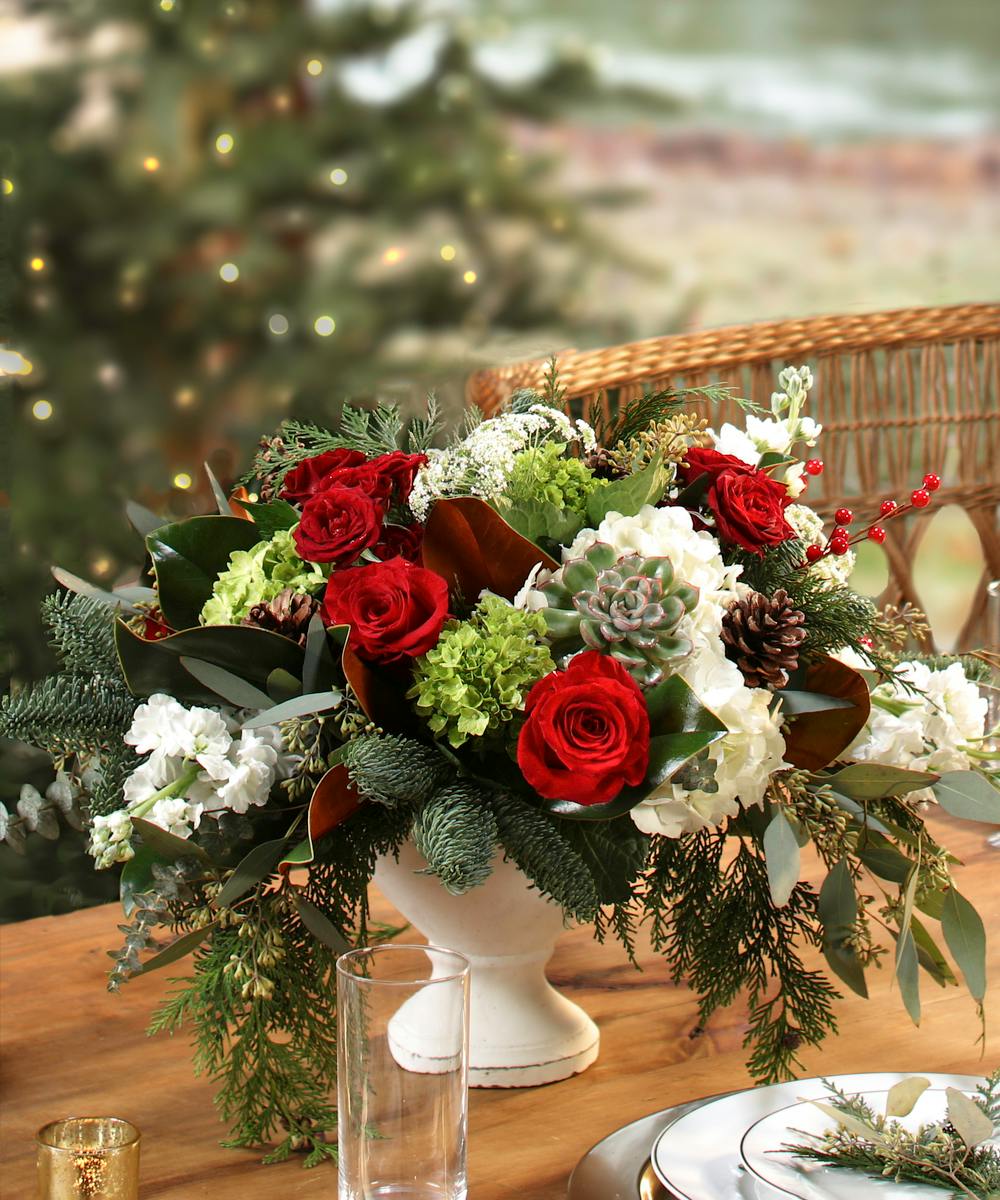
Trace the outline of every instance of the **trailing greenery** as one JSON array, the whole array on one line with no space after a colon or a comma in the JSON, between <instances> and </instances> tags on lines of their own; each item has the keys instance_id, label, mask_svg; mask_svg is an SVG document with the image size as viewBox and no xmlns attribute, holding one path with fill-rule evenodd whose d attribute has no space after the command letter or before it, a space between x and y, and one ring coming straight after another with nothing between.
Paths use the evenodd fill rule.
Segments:
<instances>
[{"instance_id":1,"label":"trailing greenery","mask_svg":"<svg viewBox=\"0 0 1000 1200\"><path fill-rule=\"evenodd\" d=\"M491 873L498 835L497 827L481 787L471 782L459 781L439 789L423 806L417 815L413 828L413 837L416 848L427 861L427 873L438 878L447 891L457 896L485 882Z\"/></svg>"},{"instance_id":2,"label":"trailing greenery","mask_svg":"<svg viewBox=\"0 0 1000 1200\"><path fill-rule=\"evenodd\" d=\"M654 948L664 953L675 980L687 979L699 995L699 1020L702 1027L716 1010L730 1004L746 992L750 1018L743 1045L751 1050L747 1069L761 1083L793 1078L793 1068L801 1066L796 1053L804 1043L816 1045L837 1027L832 1004L839 995L822 972L806 968L799 948L822 945L817 893L806 883L796 883L785 906L777 907L772 899L764 857L751 838L734 838L732 828L706 830L676 839L656 838L651 851L646 903ZM727 860L725 850L737 841L737 853Z\"/></svg>"}]
</instances>

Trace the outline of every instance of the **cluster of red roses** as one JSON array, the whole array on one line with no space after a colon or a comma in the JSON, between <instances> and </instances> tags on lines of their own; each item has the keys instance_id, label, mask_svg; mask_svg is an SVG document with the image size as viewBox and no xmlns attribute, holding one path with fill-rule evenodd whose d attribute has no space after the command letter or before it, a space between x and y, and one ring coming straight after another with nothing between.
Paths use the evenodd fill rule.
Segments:
<instances>
[{"instance_id":1,"label":"cluster of red roses","mask_svg":"<svg viewBox=\"0 0 1000 1200\"><path fill-rule=\"evenodd\" d=\"M785 484L772 478L768 473L737 458L708 448L691 448L679 470L680 481L686 486L707 475L708 484L704 499L715 520L715 531L721 541L739 546L749 552L763 556L765 547L779 544L796 536L794 529L786 521L784 513L791 500Z\"/></svg>"},{"instance_id":2,"label":"cluster of red roses","mask_svg":"<svg viewBox=\"0 0 1000 1200\"><path fill-rule=\"evenodd\" d=\"M449 600L446 581L418 564L422 534L421 525L388 523L386 518L405 509L417 471L427 462L427 456L396 451L369 459L357 451L336 449L303 461L286 476L280 497L302 507L301 517L293 535L298 554L306 561L334 564L322 602L322 616L326 626L351 625L351 647L364 659L389 664L416 657L433 648L448 617ZM367 549L380 561L352 567Z\"/></svg>"}]
</instances>

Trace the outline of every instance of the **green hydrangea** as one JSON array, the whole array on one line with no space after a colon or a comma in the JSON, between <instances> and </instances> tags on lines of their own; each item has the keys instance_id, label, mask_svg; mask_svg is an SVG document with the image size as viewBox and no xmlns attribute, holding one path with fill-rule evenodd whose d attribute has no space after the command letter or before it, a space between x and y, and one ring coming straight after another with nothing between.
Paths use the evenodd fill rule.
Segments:
<instances>
[{"instance_id":1,"label":"green hydrangea","mask_svg":"<svg viewBox=\"0 0 1000 1200\"><path fill-rule=\"evenodd\" d=\"M521 710L530 687L555 667L545 639L546 626L542 613L519 610L498 596L484 596L468 621L451 620L444 627L438 644L415 662L414 683L408 694L434 734L446 738L453 747L459 747L470 738L502 734L514 715Z\"/></svg>"},{"instance_id":2,"label":"green hydrangea","mask_svg":"<svg viewBox=\"0 0 1000 1200\"><path fill-rule=\"evenodd\" d=\"M567 455L565 445L548 441L540 446L530 448L516 455L506 497L514 504L535 500L548 501L560 509L568 509L582 513L586 511L588 497L600 484L588 466L578 457Z\"/></svg>"},{"instance_id":3,"label":"green hydrangea","mask_svg":"<svg viewBox=\"0 0 1000 1200\"><path fill-rule=\"evenodd\" d=\"M326 573L321 565L304 562L296 553L291 530L279 530L270 539L262 541L248 550L237 550L231 554L227 567L216 580L212 595L203 607L200 617L202 625L224 625L239 624L255 604L268 602L289 587L300 593L313 592L325 582Z\"/></svg>"}]
</instances>

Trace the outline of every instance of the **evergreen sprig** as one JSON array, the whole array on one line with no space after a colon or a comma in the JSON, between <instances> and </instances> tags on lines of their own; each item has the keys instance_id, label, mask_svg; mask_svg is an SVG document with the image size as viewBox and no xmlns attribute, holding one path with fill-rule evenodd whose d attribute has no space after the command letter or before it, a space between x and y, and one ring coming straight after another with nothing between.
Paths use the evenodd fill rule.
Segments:
<instances>
[{"instance_id":1,"label":"evergreen sprig","mask_svg":"<svg viewBox=\"0 0 1000 1200\"><path fill-rule=\"evenodd\" d=\"M357 738L346 744L342 752L342 760L355 787L366 798L391 807L402 804L419 805L427 801L441 784L455 777L455 768L443 758L436 748L408 737L388 734L374 734Z\"/></svg>"},{"instance_id":2,"label":"evergreen sprig","mask_svg":"<svg viewBox=\"0 0 1000 1200\"><path fill-rule=\"evenodd\" d=\"M0 699L0 736L18 740L43 750L60 760L74 754L88 753L95 755L120 749L122 737L130 725L136 701L121 685L99 676L52 675Z\"/></svg>"},{"instance_id":3,"label":"evergreen sprig","mask_svg":"<svg viewBox=\"0 0 1000 1200\"><path fill-rule=\"evenodd\" d=\"M41 617L49 632L49 639L66 671L77 674L95 674L114 679L120 678L120 666L115 646L114 631L115 614L113 609L100 601L64 590L60 590L45 597L41 605Z\"/></svg>"},{"instance_id":4,"label":"evergreen sprig","mask_svg":"<svg viewBox=\"0 0 1000 1200\"><path fill-rule=\"evenodd\" d=\"M416 848L427 861L427 873L438 878L445 889L453 895L460 895L485 882L491 873L498 837L497 825L480 786L468 781L461 780L437 790L418 812L413 828L413 837Z\"/></svg>"}]
</instances>

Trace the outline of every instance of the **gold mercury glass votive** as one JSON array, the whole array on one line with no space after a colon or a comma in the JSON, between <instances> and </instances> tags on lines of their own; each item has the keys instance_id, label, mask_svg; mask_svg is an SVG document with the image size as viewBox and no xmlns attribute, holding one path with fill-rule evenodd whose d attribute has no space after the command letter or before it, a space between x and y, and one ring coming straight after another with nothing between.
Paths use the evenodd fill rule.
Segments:
<instances>
[{"instance_id":1,"label":"gold mercury glass votive","mask_svg":"<svg viewBox=\"0 0 1000 1200\"><path fill-rule=\"evenodd\" d=\"M112 1117L83 1117L59 1120L42 1127L37 1134L37 1200L138 1200L140 1131L124 1119Z\"/></svg>"}]
</instances>

